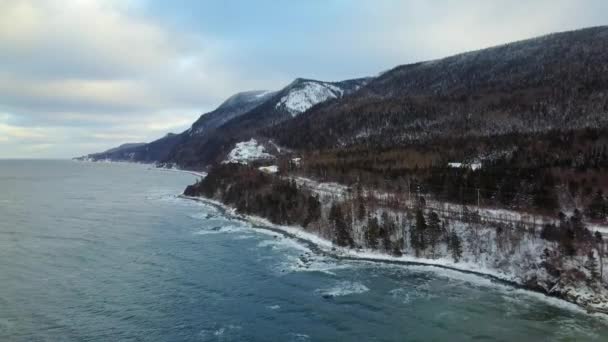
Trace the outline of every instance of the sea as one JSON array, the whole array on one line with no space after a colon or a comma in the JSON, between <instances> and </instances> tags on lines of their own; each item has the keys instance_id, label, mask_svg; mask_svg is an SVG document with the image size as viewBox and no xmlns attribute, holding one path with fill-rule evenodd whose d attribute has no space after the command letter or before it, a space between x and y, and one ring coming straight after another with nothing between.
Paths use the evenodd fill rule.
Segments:
<instances>
[{"instance_id":1,"label":"sea","mask_svg":"<svg viewBox=\"0 0 608 342\"><path fill-rule=\"evenodd\" d=\"M316 254L306 246L279 234L254 227L250 223L226 216L221 208L180 197L185 187L198 179L194 174L159 169L146 165L118 163L94 163L65 160L0 160L0 341L473 341L608 341L608 319L588 314L576 306L557 299L495 283L485 278L433 267L389 265L340 260Z\"/></svg>"}]
</instances>

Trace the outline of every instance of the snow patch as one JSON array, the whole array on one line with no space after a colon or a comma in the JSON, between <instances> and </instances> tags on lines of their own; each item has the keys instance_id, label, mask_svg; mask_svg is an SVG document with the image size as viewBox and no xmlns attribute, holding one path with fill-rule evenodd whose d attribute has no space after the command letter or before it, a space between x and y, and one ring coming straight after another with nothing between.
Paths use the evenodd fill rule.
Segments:
<instances>
[{"instance_id":1,"label":"snow patch","mask_svg":"<svg viewBox=\"0 0 608 342\"><path fill-rule=\"evenodd\" d=\"M252 140L237 143L233 149L229 153L226 160L223 161L223 163L237 163L246 164L252 161L260 159L270 159L274 157L265 151L265 148L254 139L250 139Z\"/></svg>"},{"instance_id":2,"label":"snow patch","mask_svg":"<svg viewBox=\"0 0 608 342\"><path fill-rule=\"evenodd\" d=\"M259 170L263 172L273 174L278 172L278 166L274 165L270 165L272 166L265 166L259 167Z\"/></svg>"},{"instance_id":3,"label":"snow patch","mask_svg":"<svg viewBox=\"0 0 608 342\"><path fill-rule=\"evenodd\" d=\"M303 112L304 112L313 106L329 99L340 97L343 95L343 90L333 85L313 82L304 82L302 88L289 91L287 95L283 96L277 104L275 108L285 107L290 114L294 117Z\"/></svg>"},{"instance_id":4,"label":"snow patch","mask_svg":"<svg viewBox=\"0 0 608 342\"><path fill-rule=\"evenodd\" d=\"M452 168L468 168L474 171L481 168L483 164L479 163L465 163L455 162L451 162L447 164L449 165L448 166Z\"/></svg>"},{"instance_id":5,"label":"snow patch","mask_svg":"<svg viewBox=\"0 0 608 342\"><path fill-rule=\"evenodd\" d=\"M274 92L275 91L270 90L264 91L254 96L257 98L261 98L266 96Z\"/></svg>"}]
</instances>

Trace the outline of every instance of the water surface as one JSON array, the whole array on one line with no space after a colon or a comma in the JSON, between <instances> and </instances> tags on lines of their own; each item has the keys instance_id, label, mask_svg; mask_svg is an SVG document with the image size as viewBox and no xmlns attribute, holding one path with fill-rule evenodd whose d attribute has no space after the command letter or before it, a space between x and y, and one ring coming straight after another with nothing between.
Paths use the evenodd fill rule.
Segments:
<instances>
[{"instance_id":1,"label":"water surface","mask_svg":"<svg viewBox=\"0 0 608 342\"><path fill-rule=\"evenodd\" d=\"M142 165L80 163L68 161L0 161L0 341L418 341L439 340L460 341L475 340L498 341L604 341L608 339L608 326L604 320L587 315L560 301L498 285L477 277L422 267L384 266L311 257L312 265L305 267L299 258L308 253L305 248L283 238L253 230L248 224L223 217L215 208L175 197L196 178L189 174L155 170Z\"/></svg>"}]
</instances>

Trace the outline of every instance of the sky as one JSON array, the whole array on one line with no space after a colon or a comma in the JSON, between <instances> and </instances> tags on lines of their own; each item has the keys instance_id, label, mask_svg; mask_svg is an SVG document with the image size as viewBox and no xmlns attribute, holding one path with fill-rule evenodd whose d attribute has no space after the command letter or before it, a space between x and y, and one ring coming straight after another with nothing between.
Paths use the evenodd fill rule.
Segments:
<instances>
[{"instance_id":1,"label":"sky","mask_svg":"<svg viewBox=\"0 0 608 342\"><path fill-rule=\"evenodd\" d=\"M608 24L608 0L540 0L534 1L450 0L290 0L209 0L0 0L0 158L68 158L105 150L123 143L151 141L170 132L181 132L202 114L213 109L232 94L247 90L277 90L299 77L331 81L374 75L398 65L442 57L553 32Z\"/></svg>"}]
</instances>

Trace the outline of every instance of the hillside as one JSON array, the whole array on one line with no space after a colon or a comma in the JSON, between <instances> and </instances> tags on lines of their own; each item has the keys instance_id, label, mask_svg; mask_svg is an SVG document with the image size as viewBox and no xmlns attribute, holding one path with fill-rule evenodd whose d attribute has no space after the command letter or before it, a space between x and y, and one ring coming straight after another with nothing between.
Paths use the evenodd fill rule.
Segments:
<instances>
[{"instance_id":1,"label":"hillside","mask_svg":"<svg viewBox=\"0 0 608 342\"><path fill-rule=\"evenodd\" d=\"M124 144L100 153L95 153L76 158L80 160L101 161L122 161L148 163L152 163L166 155L171 148L176 144L180 137L178 134L168 133L166 136L149 143Z\"/></svg>"},{"instance_id":2,"label":"hillside","mask_svg":"<svg viewBox=\"0 0 608 342\"><path fill-rule=\"evenodd\" d=\"M175 164L185 168L201 168L213 163L221 161L234 147L237 143L246 141L257 135L259 130L290 120L311 108L327 101L337 99L352 93L367 83L369 79L364 78L339 82L327 82L305 79L297 79L281 90L268 96L266 100L244 114L228 120L213 133L189 138L172 150L171 154L161 162Z\"/></svg>"},{"instance_id":3,"label":"hillside","mask_svg":"<svg viewBox=\"0 0 608 342\"><path fill-rule=\"evenodd\" d=\"M605 127L608 121L608 26L554 34L436 60L400 66L382 74L353 95L317 107L295 119L278 126L269 133L282 145L295 148L327 148L350 145L367 144L394 146L441 137L488 136L512 133L535 133L564 128Z\"/></svg>"},{"instance_id":4,"label":"hillside","mask_svg":"<svg viewBox=\"0 0 608 342\"><path fill-rule=\"evenodd\" d=\"M146 144L125 144L113 149L100 153L90 154L81 158L95 161L100 160L125 161L154 163L166 160L171 153L176 148L184 148L198 139L202 136L206 136L228 121L237 117L249 111L272 96L274 93L270 91L250 91L238 93L230 97L214 110L208 113L201 115L199 119L193 123L189 129L179 134L174 134L170 133L164 137Z\"/></svg>"}]
</instances>

